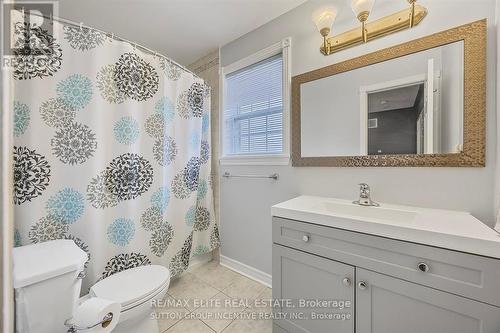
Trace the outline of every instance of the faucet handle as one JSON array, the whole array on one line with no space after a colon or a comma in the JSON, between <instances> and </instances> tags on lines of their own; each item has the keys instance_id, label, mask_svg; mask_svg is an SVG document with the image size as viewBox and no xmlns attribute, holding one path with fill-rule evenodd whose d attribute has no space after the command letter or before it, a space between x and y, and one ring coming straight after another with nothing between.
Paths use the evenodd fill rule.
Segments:
<instances>
[{"instance_id":1,"label":"faucet handle","mask_svg":"<svg viewBox=\"0 0 500 333\"><path fill-rule=\"evenodd\" d=\"M366 183L359 183L358 185L360 186L360 190L370 190L370 186Z\"/></svg>"}]
</instances>

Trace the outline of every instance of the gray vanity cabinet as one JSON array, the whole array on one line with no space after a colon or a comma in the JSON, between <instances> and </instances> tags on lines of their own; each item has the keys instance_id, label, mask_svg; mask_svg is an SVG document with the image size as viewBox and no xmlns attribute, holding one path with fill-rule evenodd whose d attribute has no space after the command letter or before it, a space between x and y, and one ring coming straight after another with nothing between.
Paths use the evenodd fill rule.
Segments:
<instances>
[{"instance_id":1,"label":"gray vanity cabinet","mask_svg":"<svg viewBox=\"0 0 500 333\"><path fill-rule=\"evenodd\" d=\"M281 308L285 314L303 312L310 320L288 317L275 319L273 332L304 333L468 333L500 333L500 260L407 242L348 231L320 225L273 217L273 298L290 299L351 300L351 306L348 310L324 309ZM311 320L312 312L351 313L351 320ZM274 309L279 316L280 309Z\"/></svg>"},{"instance_id":2,"label":"gray vanity cabinet","mask_svg":"<svg viewBox=\"0 0 500 333\"><path fill-rule=\"evenodd\" d=\"M433 289L392 277L363 269L357 268L356 273L357 278L356 305L356 333L388 333L393 332L420 333L498 333L500 328L500 312L497 307Z\"/></svg>"},{"instance_id":3,"label":"gray vanity cabinet","mask_svg":"<svg viewBox=\"0 0 500 333\"><path fill-rule=\"evenodd\" d=\"M275 322L285 331L301 333L316 332L327 332L354 333L353 307L355 267L292 249L274 244L273 249L273 276L287 277L282 279L273 280L273 299L291 300L294 304L287 304L283 303L281 308L282 318ZM311 304L310 300L335 300L340 302L336 304ZM331 319L335 313L343 315L344 320ZM312 315L321 316L321 318L311 318ZM279 332L279 328L275 328L273 332Z\"/></svg>"}]
</instances>

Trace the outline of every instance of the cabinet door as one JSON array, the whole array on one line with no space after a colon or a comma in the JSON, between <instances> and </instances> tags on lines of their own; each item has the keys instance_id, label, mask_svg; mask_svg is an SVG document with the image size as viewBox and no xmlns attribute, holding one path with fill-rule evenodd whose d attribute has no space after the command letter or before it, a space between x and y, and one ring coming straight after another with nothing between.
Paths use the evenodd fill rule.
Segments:
<instances>
[{"instance_id":1,"label":"cabinet door","mask_svg":"<svg viewBox=\"0 0 500 333\"><path fill-rule=\"evenodd\" d=\"M500 308L476 301L412 283L385 275L362 269L356 268L356 275L357 288L356 295L356 333L395 333L400 332L413 333L500 333Z\"/></svg>"},{"instance_id":2,"label":"cabinet door","mask_svg":"<svg viewBox=\"0 0 500 333\"><path fill-rule=\"evenodd\" d=\"M289 300L290 304L280 304L283 306L274 309L275 314L281 317L275 321L278 326L291 333L307 332L312 333L325 333L329 332L342 333L354 333L354 267L334 261L274 244L273 249L273 299ZM324 302L320 304L311 302ZM308 304L303 303L308 300Z\"/></svg>"}]
</instances>

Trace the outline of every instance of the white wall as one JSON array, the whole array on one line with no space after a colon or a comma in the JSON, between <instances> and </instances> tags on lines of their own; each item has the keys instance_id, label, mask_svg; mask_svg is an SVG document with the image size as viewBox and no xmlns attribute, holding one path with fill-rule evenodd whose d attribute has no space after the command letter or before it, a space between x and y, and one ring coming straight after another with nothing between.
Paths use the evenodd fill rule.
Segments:
<instances>
[{"instance_id":1,"label":"white wall","mask_svg":"<svg viewBox=\"0 0 500 333\"><path fill-rule=\"evenodd\" d=\"M346 0L310 1L231 43L221 48L221 64L225 66L288 36L292 36L292 76L386 47L484 18L488 18L487 119L487 166L483 168L293 168L289 166L221 166L221 172L266 174L276 172L280 174L280 181L248 179L221 179L221 227L222 247L221 254L271 274L271 226L270 207L274 204L301 194L309 194L354 199L358 195L357 182L367 182L372 186L374 199L383 202L469 211L489 225L493 225L494 217L493 191L496 154L496 102L495 98L496 80L495 0L420 0L420 4L425 5L429 11L427 18L415 29L398 33L327 57L320 54L318 50L321 40L311 21L311 13L324 3L337 3L340 12L333 31L340 32L358 25ZM371 19L386 15L395 10L406 8L404 1L378 0Z\"/></svg>"}]
</instances>

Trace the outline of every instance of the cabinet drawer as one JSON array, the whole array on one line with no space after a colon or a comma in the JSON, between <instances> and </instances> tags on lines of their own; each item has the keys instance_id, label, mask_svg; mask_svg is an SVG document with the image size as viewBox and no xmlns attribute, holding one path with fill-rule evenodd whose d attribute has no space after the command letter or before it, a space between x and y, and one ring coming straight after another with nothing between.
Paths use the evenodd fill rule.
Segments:
<instances>
[{"instance_id":1,"label":"cabinet drawer","mask_svg":"<svg viewBox=\"0 0 500 333\"><path fill-rule=\"evenodd\" d=\"M302 222L273 217L273 242L359 267L371 270L459 295L494 305L500 307L500 260L433 247L359 233ZM428 271L424 272L420 270L419 263L423 263L428 267Z\"/></svg>"}]
</instances>

